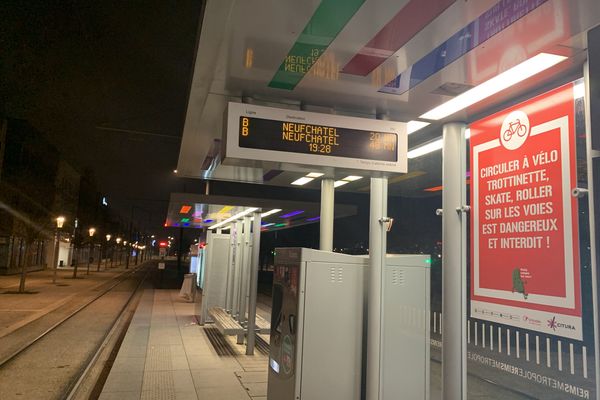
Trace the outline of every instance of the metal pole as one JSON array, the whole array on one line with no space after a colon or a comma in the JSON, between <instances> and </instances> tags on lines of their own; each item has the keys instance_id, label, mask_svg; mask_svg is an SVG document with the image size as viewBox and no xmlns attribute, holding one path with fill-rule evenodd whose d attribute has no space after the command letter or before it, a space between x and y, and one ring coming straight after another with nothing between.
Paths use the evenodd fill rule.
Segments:
<instances>
[{"instance_id":1,"label":"metal pole","mask_svg":"<svg viewBox=\"0 0 600 400\"><path fill-rule=\"evenodd\" d=\"M101 271L100 270L102 257L102 241L100 241L98 253L98 259L97 268L97 272Z\"/></svg>"},{"instance_id":2,"label":"metal pole","mask_svg":"<svg viewBox=\"0 0 600 400\"><path fill-rule=\"evenodd\" d=\"M53 276L52 283L56 283L57 274L57 270L59 246L59 234L58 227L55 231L55 245L53 259L53 264L54 262L53 269Z\"/></svg>"},{"instance_id":3,"label":"metal pole","mask_svg":"<svg viewBox=\"0 0 600 400\"><path fill-rule=\"evenodd\" d=\"M370 212L369 235L369 273L367 298L368 303L367 350L366 395L367 400L378 400L381 396L381 358L382 354L381 343L381 327L382 313L381 304L383 283L382 279L386 253L386 229L384 221L387 217L387 178L371 178L370 189Z\"/></svg>"},{"instance_id":4,"label":"metal pole","mask_svg":"<svg viewBox=\"0 0 600 400\"><path fill-rule=\"evenodd\" d=\"M443 247L442 252L443 277L442 288L443 295L442 308L443 319L442 350L442 399L447 400L462 400L466 398L466 267L463 263L464 259L463 226L467 222L463 211L465 204L465 161L466 147L464 135L466 127L464 123L448 123L443 126L443 163L442 180L444 188L442 202L443 209L442 222L443 227L442 238Z\"/></svg>"},{"instance_id":5,"label":"metal pole","mask_svg":"<svg viewBox=\"0 0 600 400\"><path fill-rule=\"evenodd\" d=\"M246 351L246 355L253 355L254 351L256 336L255 328L256 326L256 317L257 301L258 281L259 257L260 250L261 211L254 212L254 218L252 226L252 238L251 247L252 249L251 256L249 280L250 280L248 312L248 322L247 327L248 331Z\"/></svg>"},{"instance_id":6,"label":"metal pole","mask_svg":"<svg viewBox=\"0 0 600 400\"><path fill-rule=\"evenodd\" d=\"M245 326L246 320L246 314L248 301L249 291L250 267L251 263L250 256L251 224L250 216L246 215L243 222L244 227L243 238L243 259L240 289L241 289L240 300L240 313L238 317L238 321L240 325ZM237 343L242 344L244 340L244 335L240 334L237 338Z\"/></svg>"},{"instance_id":7,"label":"metal pole","mask_svg":"<svg viewBox=\"0 0 600 400\"><path fill-rule=\"evenodd\" d=\"M237 227L237 223L232 223L230 231L230 238L228 259L227 268L227 276L226 299L226 310L232 315L233 302L234 282L235 279L234 260L236 247Z\"/></svg>"},{"instance_id":8,"label":"metal pole","mask_svg":"<svg viewBox=\"0 0 600 400\"><path fill-rule=\"evenodd\" d=\"M90 273L90 266L92 253L93 247L92 247L93 245L90 241L90 248L88 256L88 260L87 264L86 275L89 275Z\"/></svg>"},{"instance_id":9,"label":"metal pole","mask_svg":"<svg viewBox=\"0 0 600 400\"><path fill-rule=\"evenodd\" d=\"M77 277L78 266L79 260L77 257L75 260L73 273L72 278L72 279L76 279ZM79 248L75 246L74 249L75 254L77 254L77 249ZM80 257L80 254L79 255Z\"/></svg>"},{"instance_id":10,"label":"metal pole","mask_svg":"<svg viewBox=\"0 0 600 400\"><path fill-rule=\"evenodd\" d=\"M592 100L590 88L590 76L589 59L584 65L585 105L586 146L587 175L588 185L588 192L590 241L590 252L592 288L593 321L594 333L594 355L596 394L600 393L600 340L599 336L600 330L598 316L599 311L598 298L598 292L597 253L595 209L594 198L595 200L594 181L594 151L592 147L592 135L591 102Z\"/></svg>"},{"instance_id":11,"label":"metal pole","mask_svg":"<svg viewBox=\"0 0 600 400\"><path fill-rule=\"evenodd\" d=\"M237 319L240 312L240 293L241 275L243 259L243 235L242 231L243 227L242 221L235 221L236 227L236 252L234 262L234 282L232 304L232 316Z\"/></svg>"},{"instance_id":12,"label":"metal pole","mask_svg":"<svg viewBox=\"0 0 600 400\"><path fill-rule=\"evenodd\" d=\"M330 178L326 178L321 180L321 200L320 223L320 250L329 251L333 251L333 236L335 191L334 190L334 180Z\"/></svg>"}]
</instances>

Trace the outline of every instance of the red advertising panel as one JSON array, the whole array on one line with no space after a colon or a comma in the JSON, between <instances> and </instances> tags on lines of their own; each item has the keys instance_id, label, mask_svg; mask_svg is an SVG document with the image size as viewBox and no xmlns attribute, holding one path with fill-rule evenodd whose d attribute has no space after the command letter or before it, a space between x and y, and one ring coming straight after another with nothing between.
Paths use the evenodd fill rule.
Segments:
<instances>
[{"instance_id":1,"label":"red advertising panel","mask_svg":"<svg viewBox=\"0 0 600 400\"><path fill-rule=\"evenodd\" d=\"M578 246L577 203L571 192L576 186L576 169L573 84L569 84L472 124L470 141L472 181L471 194L471 317L575 339L582 340L580 273Z\"/></svg>"}]
</instances>

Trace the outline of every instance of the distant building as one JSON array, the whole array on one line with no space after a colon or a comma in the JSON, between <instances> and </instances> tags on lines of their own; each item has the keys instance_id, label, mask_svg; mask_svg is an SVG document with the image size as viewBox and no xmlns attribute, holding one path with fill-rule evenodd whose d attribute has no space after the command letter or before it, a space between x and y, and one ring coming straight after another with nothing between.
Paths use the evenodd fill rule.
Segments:
<instances>
[{"instance_id":1,"label":"distant building","mask_svg":"<svg viewBox=\"0 0 600 400\"><path fill-rule=\"evenodd\" d=\"M63 198L56 188L60 167L59 152L44 136L26 121L17 119L6 119L1 122L0 147L0 274L10 274L19 272L23 265L30 270L42 269L49 263L47 247L52 247L52 222L54 207L57 202L72 202L73 191ZM63 166L61 176L66 177L74 172ZM64 181L72 181L69 177Z\"/></svg>"}]
</instances>

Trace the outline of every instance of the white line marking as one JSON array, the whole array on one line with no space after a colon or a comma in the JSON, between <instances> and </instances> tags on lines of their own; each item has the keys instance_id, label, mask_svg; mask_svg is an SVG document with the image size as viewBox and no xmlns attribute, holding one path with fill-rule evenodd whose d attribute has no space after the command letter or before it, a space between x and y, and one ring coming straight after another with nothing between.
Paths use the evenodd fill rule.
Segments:
<instances>
[{"instance_id":1,"label":"white line marking","mask_svg":"<svg viewBox=\"0 0 600 400\"><path fill-rule=\"evenodd\" d=\"M501 327L498 327L498 352L501 353L502 351L502 344L501 339L502 341L501 332Z\"/></svg>"},{"instance_id":2,"label":"white line marking","mask_svg":"<svg viewBox=\"0 0 600 400\"><path fill-rule=\"evenodd\" d=\"M442 319L442 313L440 313L439 316L439 333L442 334L443 334Z\"/></svg>"},{"instance_id":3,"label":"white line marking","mask_svg":"<svg viewBox=\"0 0 600 400\"><path fill-rule=\"evenodd\" d=\"M467 343L470 344L471 342L471 333L470 320L467 320Z\"/></svg>"},{"instance_id":4,"label":"white line marking","mask_svg":"<svg viewBox=\"0 0 600 400\"><path fill-rule=\"evenodd\" d=\"M583 346L582 349L582 356L583 370L583 374L584 378L588 378L587 363L587 350L586 346Z\"/></svg>"},{"instance_id":5,"label":"white line marking","mask_svg":"<svg viewBox=\"0 0 600 400\"><path fill-rule=\"evenodd\" d=\"M485 325L486 324L482 323L482 344L483 348L486 348L486 344L485 329Z\"/></svg>"},{"instance_id":6,"label":"white line marking","mask_svg":"<svg viewBox=\"0 0 600 400\"><path fill-rule=\"evenodd\" d=\"M550 345L550 338L546 338L546 355L547 367L551 367L551 355L550 350L551 352Z\"/></svg>"},{"instance_id":7,"label":"white line marking","mask_svg":"<svg viewBox=\"0 0 600 400\"><path fill-rule=\"evenodd\" d=\"M526 360L529 361L530 361L529 350L529 335L530 334L526 333Z\"/></svg>"},{"instance_id":8,"label":"white line marking","mask_svg":"<svg viewBox=\"0 0 600 400\"><path fill-rule=\"evenodd\" d=\"M540 336L536 335L536 363L539 364L540 364L540 359L539 342L539 337Z\"/></svg>"},{"instance_id":9,"label":"white line marking","mask_svg":"<svg viewBox=\"0 0 600 400\"><path fill-rule=\"evenodd\" d=\"M562 371L562 344L560 340L558 340L557 347L558 347L557 351L558 357L558 370L561 371Z\"/></svg>"},{"instance_id":10,"label":"white line marking","mask_svg":"<svg viewBox=\"0 0 600 400\"><path fill-rule=\"evenodd\" d=\"M489 326L490 336L490 350L494 350L494 346L493 327L492 325Z\"/></svg>"},{"instance_id":11,"label":"white line marking","mask_svg":"<svg viewBox=\"0 0 600 400\"><path fill-rule=\"evenodd\" d=\"M520 335L519 331L516 331L516 347L515 345L516 350L516 354L517 358L520 358Z\"/></svg>"},{"instance_id":12,"label":"white line marking","mask_svg":"<svg viewBox=\"0 0 600 400\"><path fill-rule=\"evenodd\" d=\"M506 330L507 338L506 342L507 354L510 355L511 355L510 337L510 329L507 328Z\"/></svg>"},{"instance_id":13,"label":"white line marking","mask_svg":"<svg viewBox=\"0 0 600 400\"><path fill-rule=\"evenodd\" d=\"M479 345L478 344L478 322L475 322L475 327L474 331L475 335L475 346Z\"/></svg>"},{"instance_id":14,"label":"white line marking","mask_svg":"<svg viewBox=\"0 0 600 400\"><path fill-rule=\"evenodd\" d=\"M436 333L437 333L437 312L434 312L433 315L433 332Z\"/></svg>"},{"instance_id":15,"label":"white line marking","mask_svg":"<svg viewBox=\"0 0 600 400\"><path fill-rule=\"evenodd\" d=\"M575 372L574 369L574 351L573 344L571 343L569 344L570 360L570 372L573 376Z\"/></svg>"}]
</instances>

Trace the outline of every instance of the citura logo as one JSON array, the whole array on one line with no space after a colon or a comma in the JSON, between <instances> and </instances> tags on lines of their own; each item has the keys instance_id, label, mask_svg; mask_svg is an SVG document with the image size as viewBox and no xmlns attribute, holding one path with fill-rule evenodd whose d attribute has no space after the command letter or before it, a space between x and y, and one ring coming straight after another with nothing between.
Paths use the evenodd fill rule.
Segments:
<instances>
[{"instance_id":1,"label":"citura logo","mask_svg":"<svg viewBox=\"0 0 600 400\"><path fill-rule=\"evenodd\" d=\"M554 317L550 320L548 320L548 327L556 331L557 326L556 317Z\"/></svg>"},{"instance_id":2,"label":"citura logo","mask_svg":"<svg viewBox=\"0 0 600 400\"><path fill-rule=\"evenodd\" d=\"M547 321L548 323L548 327L556 331L558 327L559 328L563 329L576 330L575 326L568 324L562 323L557 321L555 315L553 318Z\"/></svg>"},{"instance_id":3,"label":"citura logo","mask_svg":"<svg viewBox=\"0 0 600 400\"><path fill-rule=\"evenodd\" d=\"M528 138L530 130L530 123L526 114L521 111L517 110L508 114L508 116L503 121L500 132L500 140L503 146L504 147L509 150L515 150L522 146Z\"/></svg>"}]
</instances>

